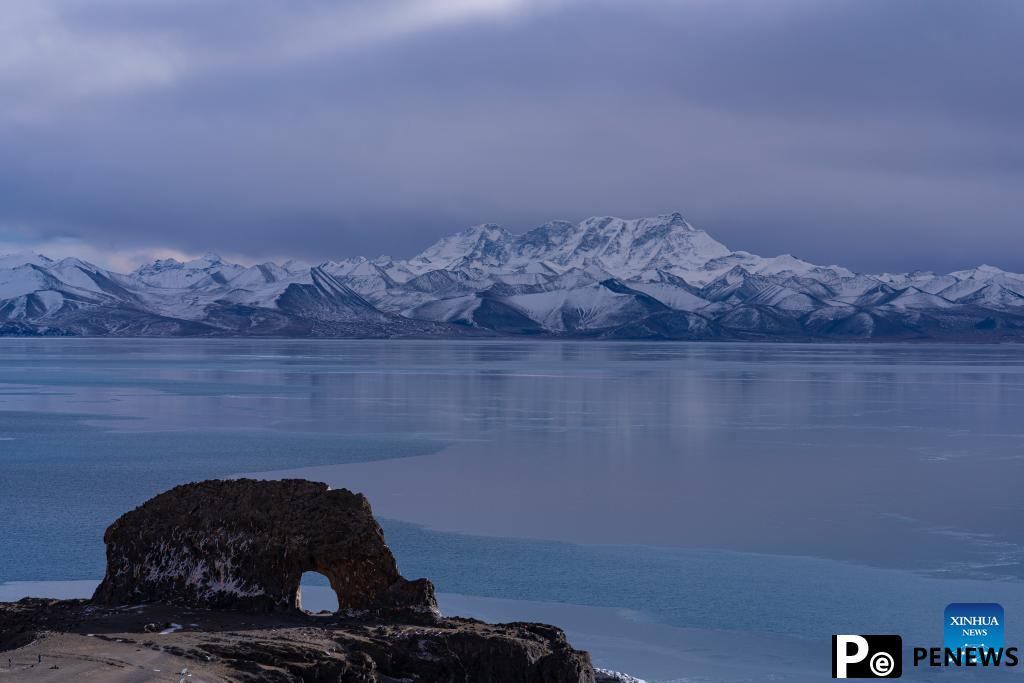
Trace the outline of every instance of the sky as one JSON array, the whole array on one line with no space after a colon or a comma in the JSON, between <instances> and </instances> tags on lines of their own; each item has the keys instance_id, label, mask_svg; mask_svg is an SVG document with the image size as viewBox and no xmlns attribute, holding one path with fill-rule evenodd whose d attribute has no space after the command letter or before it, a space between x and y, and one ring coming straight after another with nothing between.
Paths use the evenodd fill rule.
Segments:
<instances>
[{"instance_id":1,"label":"sky","mask_svg":"<svg viewBox=\"0 0 1024 683\"><path fill-rule=\"evenodd\" d=\"M677 211L730 247L768 256L783 253L864 271L949 270L985 263L1024 273L1024 3L1012 0L199 0L5 0L0 7L0 251L31 249L123 267L154 257L216 251L243 261L415 254L443 235L486 221L519 233L553 219L580 220L592 215L643 216Z\"/></svg>"}]
</instances>

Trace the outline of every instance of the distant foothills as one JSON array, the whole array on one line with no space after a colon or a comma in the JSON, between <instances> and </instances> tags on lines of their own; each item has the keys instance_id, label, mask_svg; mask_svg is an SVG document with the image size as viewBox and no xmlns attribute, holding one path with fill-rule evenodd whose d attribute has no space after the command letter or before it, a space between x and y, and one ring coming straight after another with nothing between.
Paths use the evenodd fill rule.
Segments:
<instances>
[{"instance_id":1,"label":"distant foothills","mask_svg":"<svg viewBox=\"0 0 1024 683\"><path fill-rule=\"evenodd\" d=\"M788 255L767 258L729 249L676 214L630 220L598 216L575 224L558 220L517 236L494 224L476 226L442 239L412 259L358 257L316 264L296 261L245 266L228 263L212 253L193 261L159 260L122 275L75 258L55 260L36 254L0 256L0 335L345 337L349 338L526 336L556 338L703 340L900 340L988 341L1024 340L1024 276L986 266L950 273L861 274L836 265L818 266Z\"/></svg>"}]
</instances>

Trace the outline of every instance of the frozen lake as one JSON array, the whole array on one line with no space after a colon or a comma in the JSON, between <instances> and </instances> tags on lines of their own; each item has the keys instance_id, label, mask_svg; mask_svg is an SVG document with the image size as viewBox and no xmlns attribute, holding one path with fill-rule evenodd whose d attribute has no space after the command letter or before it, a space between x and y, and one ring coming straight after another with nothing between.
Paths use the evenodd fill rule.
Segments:
<instances>
[{"instance_id":1,"label":"frozen lake","mask_svg":"<svg viewBox=\"0 0 1024 683\"><path fill-rule=\"evenodd\" d=\"M560 620L600 664L657 680L764 680L748 663L728 662L736 642L773 654L775 680L818 680L832 633L901 633L906 645L941 646L942 610L948 602L1000 601L1008 613L1007 645L1014 646L1024 608L1022 498L1017 491L1024 460L1024 348L1012 346L669 344L619 343L218 340L4 339L0 341L0 580L8 593L28 591L11 582L89 582L103 575L102 529L119 514L175 483L217 476L303 476L367 493L406 575L434 578L450 609L482 616ZM693 650L713 665L698 667Z\"/></svg>"}]
</instances>

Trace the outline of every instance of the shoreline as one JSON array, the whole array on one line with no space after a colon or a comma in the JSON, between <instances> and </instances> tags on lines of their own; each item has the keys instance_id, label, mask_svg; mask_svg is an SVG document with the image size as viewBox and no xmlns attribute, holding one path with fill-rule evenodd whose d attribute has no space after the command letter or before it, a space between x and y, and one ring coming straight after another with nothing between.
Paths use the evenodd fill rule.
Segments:
<instances>
[{"instance_id":1,"label":"shoreline","mask_svg":"<svg viewBox=\"0 0 1024 683\"><path fill-rule=\"evenodd\" d=\"M752 633L678 628L649 621L629 610L537 601L500 599L440 592L437 596L443 614L450 617L467 617L491 623L538 621L553 624L564 631L575 647L589 651L596 667L626 672L649 683L699 683L723 681L733 683L762 681L765 667L795 683L811 683L820 680L820 672L828 666L828 642L810 642L795 638ZM0 602L11 602L23 597L88 598L99 581L0 582ZM319 586L303 586L303 602L313 612L330 599L329 588ZM745 661L736 661L737 648L748 654ZM808 656L809 645L814 653Z\"/></svg>"}]
</instances>

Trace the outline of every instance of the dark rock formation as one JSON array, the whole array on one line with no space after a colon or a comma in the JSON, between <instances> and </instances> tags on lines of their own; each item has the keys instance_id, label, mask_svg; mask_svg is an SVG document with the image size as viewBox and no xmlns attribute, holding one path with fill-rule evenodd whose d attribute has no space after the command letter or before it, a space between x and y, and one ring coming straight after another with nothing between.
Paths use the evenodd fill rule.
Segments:
<instances>
[{"instance_id":1,"label":"dark rock formation","mask_svg":"<svg viewBox=\"0 0 1024 683\"><path fill-rule=\"evenodd\" d=\"M560 629L542 624L516 623L493 625L470 619L442 617L436 607L432 584L424 579L410 582L402 578L364 496L302 480L269 481L233 480L180 485L119 518L106 532L108 570L92 601L27 599L0 605L0 650L10 657L12 670L52 680L151 680L153 670L176 672L174 678L194 675L196 680L367 683L421 682L616 683L631 679L595 671L587 653L573 649ZM318 571L329 578L342 609L329 616L308 614L300 609L298 585L303 571Z\"/></svg>"},{"instance_id":2,"label":"dark rock formation","mask_svg":"<svg viewBox=\"0 0 1024 683\"><path fill-rule=\"evenodd\" d=\"M409 609L436 613L432 583L424 579L410 582L402 578L366 497L344 489L330 490L325 484L299 480L265 481L243 479L202 482L180 486L157 496L119 519L106 530L107 566L105 578L94 594L94 601L108 605L155 603L259 612L279 612L300 609L299 585L303 572L312 571L325 575L336 593L340 609Z\"/></svg>"},{"instance_id":3,"label":"dark rock formation","mask_svg":"<svg viewBox=\"0 0 1024 683\"><path fill-rule=\"evenodd\" d=\"M24 600L0 605L0 651L26 673L37 667L38 655L42 657L41 669L59 665L60 680L152 680L152 669L193 674L189 680L218 680L251 682L426 683L620 683L624 679L595 673L587 654L570 648L562 631L552 626L520 623L492 625L469 619L450 618L421 622L409 611L384 621L364 615L337 614L324 618L299 612L250 615L235 611L216 611L161 605L98 608L85 601Z\"/></svg>"}]
</instances>

